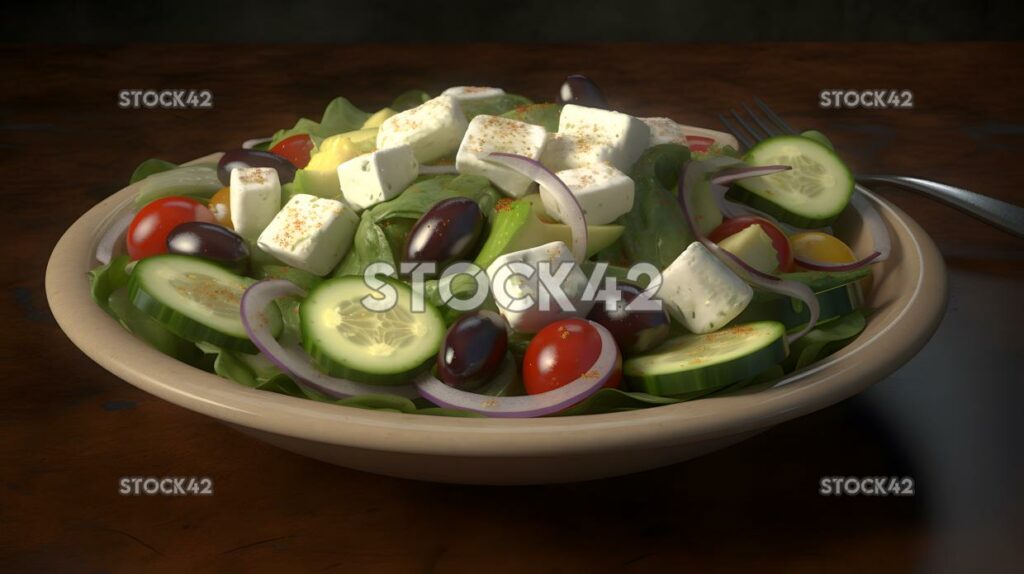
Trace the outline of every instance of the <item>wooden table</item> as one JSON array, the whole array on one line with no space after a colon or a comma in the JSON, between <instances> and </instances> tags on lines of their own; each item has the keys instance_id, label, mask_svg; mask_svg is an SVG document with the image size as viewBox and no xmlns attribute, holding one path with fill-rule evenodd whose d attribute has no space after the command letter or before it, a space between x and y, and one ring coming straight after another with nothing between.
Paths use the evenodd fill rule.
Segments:
<instances>
[{"instance_id":1,"label":"wooden table","mask_svg":"<svg viewBox=\"0 0 1024 574\"><path fill-rule=\"evenodd\" d=\"M292 125L298 114L316 116L336 94L372 110L409 87L438 90L457 83L498 85L538 100L551 99L566 73L581 72L599 80L615 106L641 116L666 115L687 123L716 127L716 113L758 94L798 126L818 128L830 135L856 171L923 175L1024 204L1024 47L1020 44L765 44L654 46L135 46L104 48L1 47L5 83L0 100L4 218L0 420L0 570L28 572L251 571L635 572L820 571L997 571L1020 559L1019 543L1024 539L1024 472L1020 325L1024 324L1024 243L914 194L888 190L883 193L923 224L948 258L952 289L948 317L932 343L902 371L855 399L776 428L740 445L681 465L621 478L571 485L506 488L436 485L369 475L308 460L256 442L206 418L146 395L99 368L69 343L48 313L42 285L47 255L63 230L88 208L123 185L138 162L153 156L178 162ZM124 110L117 107L116 92L129 88L192 88L213 90L213 110ZM918 492L911 498L823 497L817 493L821 476L913 476ZM818 107L818 91L830 88L894 88L914 91L914 110L825 110ZM117 494L120 476L210 476L216 493L211 497L130 497Z\"/></svg>"}]
</instances>

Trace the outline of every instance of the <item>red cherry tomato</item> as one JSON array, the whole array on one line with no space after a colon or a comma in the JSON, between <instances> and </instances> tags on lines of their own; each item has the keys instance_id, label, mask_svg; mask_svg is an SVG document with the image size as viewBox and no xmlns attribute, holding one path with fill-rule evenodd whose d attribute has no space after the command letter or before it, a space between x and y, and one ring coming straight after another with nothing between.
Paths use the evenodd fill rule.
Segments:
<instances>
[{"instance_id":1,"label":"red cherry tomato","mask_svg":"<svg viewBox=\"0 0 1024 574\"><path fill-rule=\"evenodd\" d=\"M314 146L310 137L305 134L299 134L289 137L279 142L268 151L283 157L293 164L298 169L304 168L309 163L311 152Z\"/></svg>"},{"instance_id":2,"label":"red cherry tomato","mask_svg":"<svg viewBox=\"0 0 1024 574\"><path fill-rule=\"evenodd\" d=\"M601 352L601 338L595 327L588 321L581 319L566 319L550 324L537 333L528 346L524 357L522 373L526 392L531 395L538 394L556 389L572 382L591 369ZM617 358L614 370L605 387L618 388L621 378L621 355L616 347L615 351Z\"/></svg>"},{"instance_id":3,"label":"red cherry tomato","mask_svg":"<svg viewBox=\"0 0 1024 574\"><path fill-rule=\"evenodd\" d=\"M136 215L129 226L126 237L127 249L131 259L136 260L155 255L167 253L167 236L177 226L182 223L196 221L216 223L214 216L210 210L201 202L185 197L172 196L156 200L143 207Z\"/></svg>"},{"instance_id":4,"label":"red cherry tomato","mask_svg":"<svg viewBox=\"0 0 1024 574\"><path fill-rule=\"evenodd\" d=\"M757 224L761 226L770 239L779 259L779 271L786 272L793 270L793 254L790 242L786 234L773 223L765 218L753 216L746 216L725 220L708 235L709 239L716 243L742 230L751 225Z\"/></svg>"}]
</instances>

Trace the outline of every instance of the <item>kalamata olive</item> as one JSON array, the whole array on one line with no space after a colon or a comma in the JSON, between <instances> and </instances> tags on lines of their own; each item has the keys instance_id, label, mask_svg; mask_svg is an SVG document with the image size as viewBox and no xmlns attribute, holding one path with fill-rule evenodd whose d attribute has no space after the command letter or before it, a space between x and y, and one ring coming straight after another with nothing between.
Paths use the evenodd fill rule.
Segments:
<instances>
[{"instance_id":1,"label":"kalamata olive","mask_svg":"<svg viewBox=\"0 0 1024 574\"><path fill-rule=\"evenodd\" d=\"M414 262L436 262L438 266L437 273L442 272L445 265L456 261L468 259L473 253L483 229L484 218L478 204L470 198L455 197L438 202L416 222L406 239L403 250L403 261Z\"/></svg>"},{"instance_id":2,"label":"kalamata olive","mask_svg":"<svg viewBox=\"0 0 1024 574\"><path fill-rule=\"evenodd\" d=\"M263 167L276 169L281 185L291 182L295 179L296 168L292 163L283 157L271 152L239 148L225 152L218 163L217 170L218 179L225 186L230 186L231 170L238 168Z\"/></svg>"},{"instance_id":3,"label":"kalamata olive","mask_svg":"<svg viewBox=\"0 0 1024 574\"><path fill-rule=\"evenodd\" d=\"M588 78L582 75L569 75L560 88L558 101L564 103L604 109L608 109L608 104L600 87L594 82Z\"/></svg>"},{"instance_id":4,"label":"kalamata olive","mask_svg":"<svg viewBox=\"0 0 1024 574\"><path fill-rule=\"evenodd\" d=\"M450 386L464 390L476 388L494 376L504 360L507 348L508 338L504 319L499 315L491 311L482 310L461 316L447 331L436 361L438 378Z\"/></svg>"},{"instance_id":5,"label":"kalamata olive","mask_svg":"<svg viewBox=\"0 0 1024 574\"><path fill-rule=\"evenodd\" d=\"M244 273L248 266L250 253L246 242L236 233L220 225L203 222L188 222L177 225L167 236L167 247L169 253L200 257L218 263L235 272Z\"/></svg>"},{"instance_id":6,"label":"kalamata olive","mask_svg":"<svg viewBox=\"0 0 1024 574\"><path fill-rule=\"evenodd\" d=\"M604 302L597 302L587 318L607 328L618 344L624 355L642 353L655 347L668 337L670 328L670 320L665 310L637 310L644 304L656 304L658 300L636 302L633 309L626 309L644 290L632 284L620 282L617 286L619 297L615 310L607 311Z\"/></svg>"}]
</instances>

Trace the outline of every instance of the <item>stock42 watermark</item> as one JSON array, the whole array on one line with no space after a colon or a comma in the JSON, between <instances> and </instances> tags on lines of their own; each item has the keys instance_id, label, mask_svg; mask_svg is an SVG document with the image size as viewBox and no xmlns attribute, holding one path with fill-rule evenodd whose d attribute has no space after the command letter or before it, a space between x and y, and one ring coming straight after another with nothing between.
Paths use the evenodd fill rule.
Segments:
<instances>
[{"instance_id":1,"label":"stock42 watermark","mask_svg":"<svg viewBox=\"0 0 1024 574\"><path fill-rule=\"evenodd\" d=\"M819 106L823 109L914 109L914 95L912 91L907 89L824 89L819 92Z\"/></svg>"},{"instance_id":2,"label":"stock42 watermark","mask_svg":"<svg viewBox=\"0 0 1024 574\"><path fill-rule=\"evenodd\" d=\"M635 298L625 304L617 287L617 277L608 273L609 264L596 262L588 277L575 262L557 261L543 261L532 263L513 261L502 265L493 265L485 271L471 262L460 262L445 268L436 281L437 294L443 304L457 311L472 311L478 309L490 293L501 310L517 313L532 309L576 312L578 306L603 302L609 312L619 309L638 312L661 311L663 303L656 296L664 280L656 266L643 262L631 266L626 272L626 281L640 284L646 278L646 288ZM430 276L437 277L437 265L433 262L401 262L399 270L388 262L376 262L366 267L363 276L364 284L375 292L361 299L362 306L369 311L386 312L398 303L398 291L385 279L398 277L398 270L412 286L411 312L425 312L424 302ZM465 279L461 289L456 283L460 277Z\"/></svg>"},{"instance_id":3,"label":"stock42 watermark","mask_svg":"<svg viewBox=\"0 0 1024 574\"><path fill-rule=\"evenodd\" d=\"M820 478L818 493L823 496L883 496L906 497L915 495L915 483L913 478L892 476L886 477L862 477L833 476Z\"/></svg>"},{"instance_id":4,"label":"stock42 watermark","mask_svg":"<svg viewBox=\"0 0 1024 574\"><path fill-rule=\"evenodd\" d=\"M118 493L123 496L212 496L214 492L212 479L208 477L194 476L130 476L120 478L118 482Z\"/></svg>"},{"instance_id":5,"label":"stock42 watermark","mask_svg":"<svg viewBox=\"0 0 1024 574\"><path fill-rule=\"evenodd\" d=\"M126 109L213 109L213 93L207 89L125 89L118 91L117 102L119 108Z\"/></svg>"}]
</instances>

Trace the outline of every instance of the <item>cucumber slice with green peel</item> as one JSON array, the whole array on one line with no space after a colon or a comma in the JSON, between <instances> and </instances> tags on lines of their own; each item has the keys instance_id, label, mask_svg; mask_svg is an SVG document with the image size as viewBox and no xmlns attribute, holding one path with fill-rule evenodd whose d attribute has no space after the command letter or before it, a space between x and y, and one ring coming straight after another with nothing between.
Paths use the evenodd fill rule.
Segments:
<instances>
[{"instance_id":1,"label":"cucumber slice with green peel","mask_svg":"<svg viewBox=\"0 0 1024 574\"><path fill-rule=\"evenodd\" d=\"M809 310L802 302L783 296L758 292L747 307L733 322L737 324L768 320L781 322L788 330L805 324L810 318ZM851 283L816 293L819 304L820 312L818 321L819 325L850 313L862 306L863 297L858 283Z\"/></svg>"},{"instance_id":2,"label":"cucumber slice with green peel","mask_svg":"<svg viewBox=\"0 0 1024 574\"><path fill-rule=\"evenodd\" d=\"M251 279L237 275L215 264L199 258L181 255L160 255L139 260L133 269L128 285L128 293L133 305L148 314L174 334L193 342L206 342L228 349L254 353L258 351L249 338L241 321L240 306L241 297L247 287L255 282ZM281 318L275 307L268 307L267 317L271 324L271 330L276 337L282 329Z\"/></svg>"},{"instance_id":3,"label":"cucumber slice with green peel","mask_svg":"<svg viewBox=\"0 0 1024 574\"><path fill-rule=\"evenodd\" d=\"M828 225L836 220L849 203L855 182L849 169L832 150L815 139L799 136L779 136L763 140L748 151L744 159L750 166L788 165L793 169L766 176L744 179L728 191L727 198L741 202L775 217L781 221L802 228L816 228Z\"/></svg>"},{"instance_id":4,"label":"cucumber slice with green peel","mask_svg":"<svg viewBox=\"0 0 1024 574\"><path fill-rule=\"evenodd\" d=\"M300 306L300 320L304 347L321 369L333 375L371 384L404 384L433 363L447 328L437 308L424 301L423 312L414 312L412 308L412 291L408 285L393 279L384 279L397 293L397 302L390 310L376 311L366 308L362 301L365 297L380 298L382 294L366 285L362 276L345 276L325 281L312 290Z\"/></svg>"},{"instance_id":5,"label":"cucumber slice with green peel","mask_svg":"<svg viewBox=\"0 0 1024 574\"><path fill-rule=\"evenodd\" d=\"M717 389L754 376L781 362L787 356L786 327L777 321L762 321L729 327L704 335L688 334L669 340L647 355L629 359L623 365L623 374L633 389L660 396L689 396Z\"/></svg>"}]
</instances>

